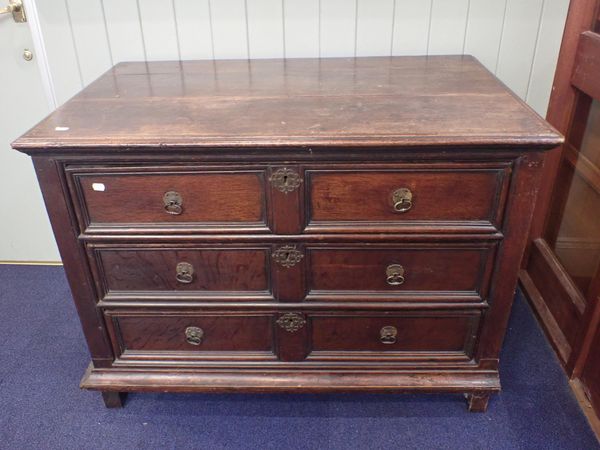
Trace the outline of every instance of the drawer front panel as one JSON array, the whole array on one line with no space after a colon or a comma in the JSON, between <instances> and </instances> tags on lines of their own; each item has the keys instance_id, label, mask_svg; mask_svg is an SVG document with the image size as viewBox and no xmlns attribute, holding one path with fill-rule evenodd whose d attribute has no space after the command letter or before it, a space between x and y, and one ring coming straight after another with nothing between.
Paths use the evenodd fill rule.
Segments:
<instances>
[{"instance_id":1,"label":"drawer front panel","mask_svg":"<svg viewBox=\"0 0 600 450\"><path fill-rule=\"evenodd\" d=\"M106 313L114 343L118 355L128 352L197 352L264 352L273 353L272 315L268 314L254 314L234 315L225 311L213 314L137 313Z\"/></svg>"},{"instance_id":2,"label":"drawer front panel","mask_svg":"<svg viewBox=\"0 0 600 450\"><path fill-rule=\"evenodd\" d=\"M418 293L457 293L472 294L485 297L495 253L495 244L482 244L478 246L408 245L400 246L391 244L382 248L340 247L329 246L308 248L309 272L309 296L340 294L345 295L370 294L408 295Z\"/></svg>"},{"instance_id":3,"label":"drawer front panel","mask_svg":"<svg viewBox=\"0 0 600 450\"><path fill-rule=\"evenodd\" d=\"M90 248L91 255L97 266L97 276L101 293L161 293L207 295L234 293L257 294L270 294L271 288L269 269L269 249L264 247L250 247L240 248L223 246L162 248L151 247L105 246L99 245Z\"/></svg>"},{"instance_id":4,"label":"drawer front panel","mask_svg":"<svg viewBox=\"0 0 600 450\"><path fill-rule=\"evenodd\" d=\"M462 225L487 224L499 228L510 170L507 165L483 168L436 168L411 167L392 169L306 170L308 190L308 227L330 228L361 227L384 229L432 223Z\"/></svg>"},{"instance_id":5,"label":"drawer front panel","mask_svg":"<svg viewBox=\"0 0 600 450\"><path fill-rule=\"evenodd\" d=\"M367 313L363 315L355 314L344 315L334 313L310 316L312 350L309 357L323 356L340 357L358 352L375 352L366 357L374 357L378 354L396 353L400 356L409 353L427 353L470 356L476 339L481 314L478 310L471 312L427 312L383 313L379 314Z\"/></svg>"},{"instance_id":6,"label":"drawer front panel","mask_svg":"<svg viewBox=\"0 0 600 450\"><path fill-rule=\"evenodd\" d=\"M174 311L117 309L105 311L106 323L118 364L157 364L161 361L179 365L205 361L223 365L263 361L275 364L310 365L314 363L330 363L337 366L356 363L375 364L382 362L463 363L471 360L477 340L483 310L340 311L315 311L279 312L272 310L220 311Z\"/></svg>"},{"instance_id":7,"label":"drawer front panel","mask_svg":"<svg viewBox=\"0 0 600 450\"><path fill-rule=\"evenodd\" d=\"M108 227L116 228L125 227L129 230L138 228L149 229L234 229L243 228L268 229L266 208L265 179L263 171L234 170L220 171L184 170L178 171L155 168L107 169L93 169L88 172L78 168L72 169L75 194L78 198L79 214L83 229L92 231Z\"/></svg>"}]
</instances>

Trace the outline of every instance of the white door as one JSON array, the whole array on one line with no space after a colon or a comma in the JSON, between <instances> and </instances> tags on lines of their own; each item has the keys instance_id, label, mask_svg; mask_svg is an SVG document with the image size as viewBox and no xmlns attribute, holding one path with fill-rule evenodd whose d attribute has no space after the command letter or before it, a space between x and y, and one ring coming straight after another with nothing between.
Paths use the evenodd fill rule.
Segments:
<instances>
[{"instance_id":1,"label":"white door","mask_svg":"<svg viewBox=\"0 0 600 450\"><path fill-rule=\"evenodd\" d=\"M0 262L17 261L53 262L60 260L30 158L10 148L10 143L49 113L51 109L45 93L29 26L29 22L17 23L11 13L2 13L0 19ZM0 0L0 10L7 7L10 0Z\"/></svg>"}]
</instances>

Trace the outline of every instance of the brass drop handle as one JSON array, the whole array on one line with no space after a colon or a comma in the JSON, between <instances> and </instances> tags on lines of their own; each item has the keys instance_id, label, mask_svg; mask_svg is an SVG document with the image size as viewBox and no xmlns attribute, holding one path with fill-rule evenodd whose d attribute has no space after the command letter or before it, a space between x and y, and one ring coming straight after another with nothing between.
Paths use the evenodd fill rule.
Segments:
<instances>
[{"instance_id":1,"label":"brass drop handle","mask_svg":"<svg viewBox=\"0 0 600 450\"><path fill-rule=\"evenodd\" d=\"M380 333L380 341L384 344L392 344L396 343L398 331L396 327L392 326L385 326L381 328Z\"/></svg>"},{"instance_id":2,"label":"brass drop handle","mask_svg":"<svg viewBox=\"0 0 600 450\"><path fill-rule=\"evenodd\" d=\"M204 331L198 327L194 327L190 326L185 329L185 334L186 340L189 344L194 345L201 345L204 334Z\"/></svg>"},{"instance_id":3,"label":"brass drop handle","mask_svg":"<svg viewBox=\"0 0 600 450\"><path fill-rule=\"evenodd\" d=\"M181 195L175 191L170 191L165 193L163 197L164 207L165 211L169 214L178 215L182 214L183 210L182 202L183 202Z\"/></svg>"},{"instance_id":4,"label":"brass drop handle","mask_svg":"<svg viewBox=\"0 0 600 450\"><path fill-rule=\"evenodd\" d=\"M408 212L412 208L413 204L413 195L409 188L401 188L396 190L392 194L392 200L394 211L401 213Z\"/></svg>"},{"instance_id":5,"label":"brass drop handle","mask_svg":"<svg viewBox=\"0 0 600 450\"><path fill-rule=\"evenodd\" d=\"M194 270L192 264L185 262L179 262L176 267L176 280L183 284L188 284L192 283Z\"/></svg>"},{"instance_id":6,"label":"brass drop handle","mask_svg":"<svg viewBox=\"0 0 600 450\"><path fill-rule=\"evenodd\" d=\"M395 286L402 285L405 281L405 270L402 265L398 264L390 264L386 269L386 276L387 276L386 280L389 285Z\"/></svg>"}]
</instances>

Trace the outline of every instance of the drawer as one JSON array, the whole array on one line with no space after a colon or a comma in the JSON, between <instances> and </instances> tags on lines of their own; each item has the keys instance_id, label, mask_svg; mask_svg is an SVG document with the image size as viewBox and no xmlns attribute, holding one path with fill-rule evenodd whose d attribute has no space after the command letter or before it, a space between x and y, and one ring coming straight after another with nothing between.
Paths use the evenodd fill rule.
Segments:
<instances>
[{"instance_id":1,"label":"drawer","mask_svg":"<svg viewBox=\"0 0 600 450\"><path fill-rule=\"evenodd\" d=\"M330 363L337 366L347 363L416 362L429 363L434 362L463 363L471 360L478 335L482 314L481 310L327 311L278 312L274 310L230 310L208 311L115 309L104 311L109 334L117 359L116 364L158 364L170 361L178 365L205 361L214 365L251 364L262 361L271 364L295 364L310 367L311 363Z\"/></svg>"},{"instance_id":2,"label":"drawer","mask_svg":"<svg viewBox=\"0 0 600 450\"><path fill-rule=\"evenodd\" d=\"M459 360L471 359L482 313L478 309L469 311L416 311L369 313L348 312L314 313L309 316L311 349L307 358L327 360L359 359L372 360L402 358L410 359L419 358L443 358Z\"/></svg>"},{"instance_id":3,"label":"drawer","mask_svg":"<svg viewBox=\"0 0 600 450\"><path fill-rule=\"evenodd\" d=\"M488 242L472 244L393 244L356 246L336 245L307 246L308 272L308 300L317 301L369 301L396 300L419 297L426 301L432 296L446 296L449 301L454 296L458 300L470 299L474 301L479 301L486 297L497 244Z\"/></svg>"},{"instance_id":4,"label":"drawer","mask_svg":"<svg viewBox=\"0 0 600 450\"><path fill-rule=\"evenodd\" d=\"M87 245L101 298L113 298L120 297L134 298L170 297L174 299L196 298L206 300L231 296L237 301L262 299L273 300L270 277L270 246L251 246L241 247L223 244L207 245L189 245L171 246L155 244L128 244L118 245L97 243Z\"/></svg>"},{"instance_id":5,"label":"drawer","mask_svg":"<svg viewBox=\"0 0 600 450\"><path fill-rule=\"evenodd\" d=\"M206 359L224 358L228 359L261 358L274 359L272 315L268 313L253 313L249 312L239 313L224 311L209 313L187 312L135 311L114 311L105 311L110 335L116 355L125 360L146 357L154 359L167 358L183 358L193 356Z\"/></svg>"},{"instance_id":6,"label":"drawer","mask_svg":"<svg viewBox=\"0 0 600 450\"><path fill-rule=\"evenodd\" d=\"M350 228L371 231L409 230L413 228L418 231L427 226L450 230L459 230L466 227L472 231L479 227L484 231L491 231L500 227L510 172L510 164L474 165L418 165L386 166L374 168L350 168L325 170L308 168L304 174L307 181L307 231L343 231Z\"/></svg>"},{"instance_id":7,"label":"drawer","mask_svg":"<svg viewBox=\"0 0 600 450\"><path fill-rule=\"evenodd\" d=\"M293 245L261 243L254 244L208 243L199 244L115 243L91 242L86 245L100 299L107 301L215 301L238 302L266 301L299 302L385 302L403 301L480 302L487 297L497 246L497 241L474 243L370 243L352 244L330 243L308 243Z\"/></svg>"},{"instance_id":8,"label":"drawer","mask_svg":"<svg viewBox=\"0 0 600 450\"><path fill-rule=\"evenodd\" d=\"M268 231L264 170L251 170L233 167L225 169L150 167L94 167L72 166L67 168L82 230L89 232L142 231L170 232L185 231L212 231L237 232L245 230Z\"/></svg>"}]
</instances>

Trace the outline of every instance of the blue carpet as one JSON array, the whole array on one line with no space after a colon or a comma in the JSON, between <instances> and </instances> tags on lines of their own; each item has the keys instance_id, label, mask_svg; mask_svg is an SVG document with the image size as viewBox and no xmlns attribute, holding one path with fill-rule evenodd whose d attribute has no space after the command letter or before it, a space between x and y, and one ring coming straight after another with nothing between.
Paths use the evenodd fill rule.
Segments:
<instances>
[{"instance_id":1,"label":"blue carpet","mask_svg":"<svg viewBox=\"0 0 600 450\"><path fill-rule=\"evenodd\" d=\"M567 384L567 380L525 301L518 297L510 323L501 370L502 393L493 397L486 414L468 413L460 395L204 395L130 394L125 409L105 410L98 393L79 390L78 383L88 363L88 355L62 268L58 267L0 266L0 449L233 449L380 449L600 449Z\"/></svg>"}]
</instances>

